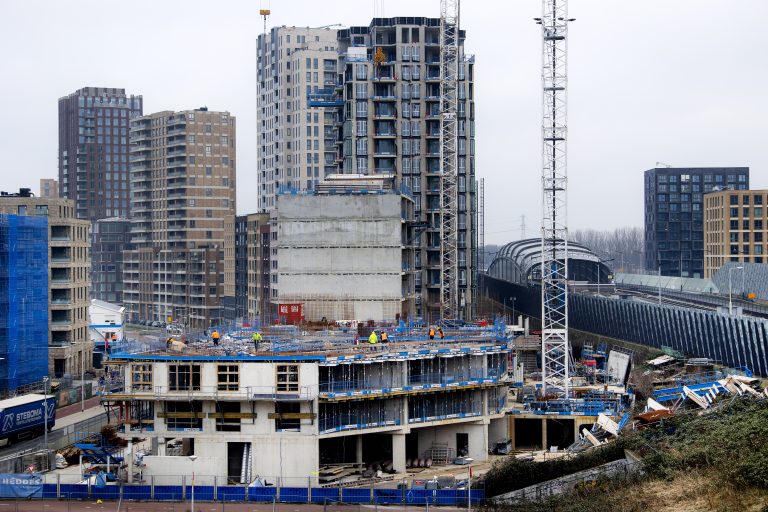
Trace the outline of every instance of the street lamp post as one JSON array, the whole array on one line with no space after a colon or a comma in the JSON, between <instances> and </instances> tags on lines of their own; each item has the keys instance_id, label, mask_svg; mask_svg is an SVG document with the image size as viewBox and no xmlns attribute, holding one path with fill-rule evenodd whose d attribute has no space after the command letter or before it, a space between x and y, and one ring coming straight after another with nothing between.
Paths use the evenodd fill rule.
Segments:
<instances>
[{"instance_id":1,"label":"street lamp post","mask_svg":"<svg viewBox=\"0 0 768 512\"><path fill-rule=\"evenodd\" d=\"M81 412L84 412L85 392L84 369L84 359L86 344L85 340L83 340L80 345L81 345L80 353L81 387Z\"/></svg>"},{"instance_id":2,"label":"street lamp post","mask_svg":"<svg viewBox=\"0 0 768 512\"><path fill-rule=\"evenodd\" d=\"M659 266L658 271L658 302L660 306L662 304L661 283L661 266Z\"/></svg>"},{"instance_id":3,"label":"street lamp post","mask_svg":"<svg viewBox=\"0 0 768 512\"><path fill-rule=\"evenodd\" d=\"M48 451L48 408L47 404L48 396L48 386L49 380L48 376L43 376L44 392L44 440L46 455L47 457Z\"/></svg>"},{"instance_id":4,"label":"street lamp post","mask_svg":"<svg viewBox=\"0 0 768 512\"><path fill-rule=\"evenodd\" d=\"M742 270L743 272L744 267L742 266L738 266L736 267L732 267L728 269L729 283L729 316L732 316L732 271L735 270Z\"/></svg>"},{"instance_id":5,"label":"street lamp post","mask_svg":"<svg viewBox=\"0 0 768 512\"><path fill-rule=\"evenodd\" d=\"M610 262L615 261L615 258L605 260L601 259L598 256L597 265L597 295L599 296L601 295L600 291L601 263L606 263Z\"/></svg>"},{"instance_id":6,"label":"street lamp post","mask_svg":"<svg viewBox=\"0 0 768 512\"><path fill-rule=\"evenodd\" d=\"M195 489L195 478L194 463L193 466L192 475L191 498L191 512L194 512L195 508L194 509ZM188 457L193 464L196 459L197 459L197 455L189 455Z\"/></svg>"}]
</instances>

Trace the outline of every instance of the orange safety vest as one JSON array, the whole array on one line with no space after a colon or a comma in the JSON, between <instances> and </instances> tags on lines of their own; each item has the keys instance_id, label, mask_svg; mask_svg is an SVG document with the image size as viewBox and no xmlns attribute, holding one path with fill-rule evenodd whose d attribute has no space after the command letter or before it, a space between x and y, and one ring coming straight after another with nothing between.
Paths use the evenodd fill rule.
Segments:
<instances>
[{"instance_id":1,"label":"orange safety vest","mask_svg":"<svg viewBox=\"0 0 768 512\"><path fill-rule=\"evenodd\" d=\"M435 332L433 328L430 328L429 331L429 336L432 336L432 338L435 334Z\"/></svg>"}]
</instances>

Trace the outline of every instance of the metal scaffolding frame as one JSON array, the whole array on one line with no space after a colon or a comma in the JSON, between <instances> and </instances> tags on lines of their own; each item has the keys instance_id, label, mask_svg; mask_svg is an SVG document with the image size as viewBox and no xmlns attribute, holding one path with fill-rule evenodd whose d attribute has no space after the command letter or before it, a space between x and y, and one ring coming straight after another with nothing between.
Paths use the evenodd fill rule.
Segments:
<instances>
[{"instance_id":1,"label":"metal scaffolding frame","mask_svg":"<svg viewBox=\"0 0 768 512\"><path fill-rule=\"evenodd\" d=\"M543 96L542 135L542 200L541 264L542 322L542 378L544 390L547 394L568 398L569 394L569 371L570 349L568 337L568 255L566 145L567 125L566 121L567 49L567 28L569 20L567 16L567 0L542 0L542 17L536 21L542 26L542 74Z\"/></svg>"},{"instance_id":2,"label":"metal scaffolding frame","mask_svg":"<svg viewBox=\"0 0 768 512\"><path fill-rule=\"evenodd\" d=\"M459 312L457 220L458 203L457 184L457 114L458 68L460 55L459 44L460 35L459 24L460 0L441 0L440 45L441 82L440 151L441 173L440 202L441 212L440 216L441 262L440 314L443 319L457 317Z\"/></svg>"}]
</instances>

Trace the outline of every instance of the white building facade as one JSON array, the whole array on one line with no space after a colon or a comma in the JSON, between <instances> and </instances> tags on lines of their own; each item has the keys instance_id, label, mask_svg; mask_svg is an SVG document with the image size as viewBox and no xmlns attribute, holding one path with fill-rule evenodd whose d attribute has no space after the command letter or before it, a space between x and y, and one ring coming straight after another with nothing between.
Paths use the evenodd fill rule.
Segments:
<instances>
[{"instance_id":1,"label":"white building facade","mask_svg":"<svg viewBox=\"0 0 768 512\"><path fill-rule=\"evenodd\" d=\"M275 207L275 196L280 188L311 190L326 174L334 172L336 161L335 135L327 145L325 141L329 136L324 130L333 130L334 111L320 107L309 107L309 96L334 87L337 80L336 71L337 53L336 30L327 28L289 27L273 27L269 33L260 35L257 42L257 145L259 181L258 211L268 211Z\"/></svg>"},{"instance_id":2,"label":"white building facade","mask_svg":"<svg viewBox=\"0 0 768 512\"><path fill-rule=\"evenodd\" d=\"M463 454L477 461L487 460L488 444L506 436L507 360L509 349L503 344L462 343L437 349L420 345L370 352L366 349L345 355L303 354L268 355L265 351L235 356L212 355L211 350L181 353L162 352L116 356L111 362L124 365L126 391L109 395L103 400L117 416L120 434L127 438L139 436L152 440L153 454L145 456L144 475L189 475L192 471L189 457L194 455L197 475L207 475L239 484L258 475L269 480L299 478L315 484L320 467L329 464L368 465L378 462L398 473L405 473L408 460L429 456L436 445L450 458Z\"/></svg>"}]
</instances>

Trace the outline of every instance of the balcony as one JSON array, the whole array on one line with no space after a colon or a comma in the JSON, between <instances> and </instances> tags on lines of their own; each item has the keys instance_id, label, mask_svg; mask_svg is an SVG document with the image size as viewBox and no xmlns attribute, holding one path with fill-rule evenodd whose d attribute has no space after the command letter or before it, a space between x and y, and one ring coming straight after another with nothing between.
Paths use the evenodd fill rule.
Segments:
<instances>
[{"instance_id":1,"label":"balcony","mask_svg":"<svg viewBox=\"0 0 768 512\"><path fill-rule=\"evenodd\" d=\"M240 388L233 390L223 390L216 386L186 386L187 389L173 389L169 386L156 386L149 388L144 384L137 383L128 385L126 391L108 395L114 399L125 398L152 398L159 401L201 400L230 401L237 402L246 401L265 401L269 402L284 401L312 401L318 396L311 386L303 386L293 391L278 391L276 386L252 386Z\"/></svg>"}]
</instances>

